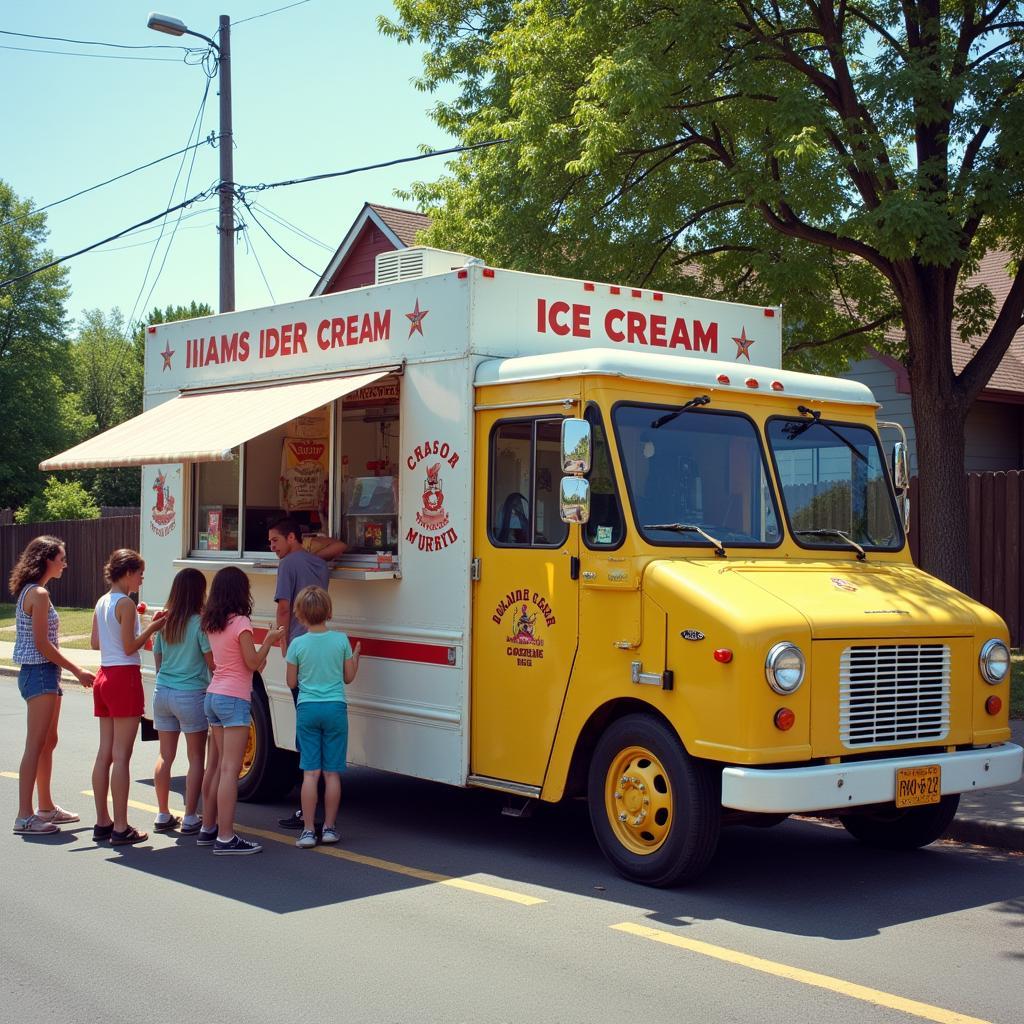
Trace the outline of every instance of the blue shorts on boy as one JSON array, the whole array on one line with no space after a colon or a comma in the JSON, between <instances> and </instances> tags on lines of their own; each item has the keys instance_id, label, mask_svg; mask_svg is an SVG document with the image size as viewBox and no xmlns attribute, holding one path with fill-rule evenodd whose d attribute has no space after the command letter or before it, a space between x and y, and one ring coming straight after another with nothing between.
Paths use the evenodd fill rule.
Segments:
<instances>
[{"instance_id":1,"label":"blue shorts on boy","mask_svg":"<svg viewBox=\"0 0 1024 1024\"><path fill-rule=\"evenodd\" d=\"M153 639L153 653L161 658L153 699L154 727L159 731L192 733L206 730L205 695L209 680L209 670L204 655L210 651L209 640L200 627L200 615L193 615L187 620L181 639L170 644L160 632Z\"/></svg>"},{"instance_id":2,"label":"blue shorts on boy","mask_svg":"<svg viewBox=\"0 0 1024 1024\"><path fill-rule=\"evenodd\" d=\"M295 638L288 647L286 661L298 668L297 740L300 751L300 768L304 771L343 771L346 762L348 728L344 678L344 663L353 653L348 637L339 631L308 632Z\"/></svg>"}]
</instances>

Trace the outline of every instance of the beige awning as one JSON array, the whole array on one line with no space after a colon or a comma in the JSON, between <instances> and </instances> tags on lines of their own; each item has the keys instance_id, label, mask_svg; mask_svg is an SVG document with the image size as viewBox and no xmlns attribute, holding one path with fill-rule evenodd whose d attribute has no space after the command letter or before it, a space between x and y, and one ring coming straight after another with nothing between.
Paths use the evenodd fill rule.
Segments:
<instances>
[{"instance_id":1,"label":"beige awning","mask_svg":"<svg viewBox=\"0 0 1024 1024\"><path fill-rule=\"evenodd\" d=\"M165 463L229 461L236 446L376 381L398 369L391 367L356 376L347 376L262 386L184 393L39 464L43 471L130 466Z\"/></svg>"}]
</instances>

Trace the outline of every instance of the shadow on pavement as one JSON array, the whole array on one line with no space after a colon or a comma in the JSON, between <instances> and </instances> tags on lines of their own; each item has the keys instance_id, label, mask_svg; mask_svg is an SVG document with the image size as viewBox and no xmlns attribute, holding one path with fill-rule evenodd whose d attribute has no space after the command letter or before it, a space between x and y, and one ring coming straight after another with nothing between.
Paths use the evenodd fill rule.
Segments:
<instances>
[{"instance_id":1,"label":"shadow on pavement","mask_svg":"<svg viewBox=\"0 0 1024 1024\"><path fill-rule=\"evenodd\" d=\"M518 819L501 816L501 794L455 788L364 769L346 772L339 825L342 849L453 877L470 877L520 891L519 885L575 893L646 914L651 923L676 927L716 920L801 935L850 940L872 935L898 924L996 903L998 911L1019 915L1024 901L1024 857L948 843L909 853L880 852L859 844L839 828L792 820L772 829L736 827L723 830L717 856L705 874L691 886L670 890L652 889L623 880L606 863L593 838L584 801L536 806L532 818ZM174 847L125 850L118 863L282 914L432 883L294 848L295 834L278 829L276 819L296 807L295 801L279 805L239 804L239 824L278 833L288 845L261 840L265 851L257 857L219 858L183 836Z\"/></svg>"}]
</instances>

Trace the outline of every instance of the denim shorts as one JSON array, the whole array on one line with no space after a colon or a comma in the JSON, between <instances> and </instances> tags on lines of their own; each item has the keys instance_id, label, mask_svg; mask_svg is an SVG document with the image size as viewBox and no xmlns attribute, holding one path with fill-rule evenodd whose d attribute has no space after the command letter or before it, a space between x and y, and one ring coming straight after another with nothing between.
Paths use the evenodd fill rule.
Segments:
<instances>
[{"instance_id":1,"label":"denim shorts","mask_svg":"<svg viewBox=\"0 0 1024 1024\"><path fill-rule=\"evenodd\" d=\"M181 732L188 734L207 731L208 725L205 709L205 690L184 690L158 685L154 691L153 702L153 718L155 727L158 731Z\"/></svg>"},{"instance_id":2,"label":"denim shorts","mask_svg":"<svg viewBox=\"0 0 1024 1024\"><path fill-rule=\"evenodd\" d=\"M296 728L300 759L300 770L305 771L322 770L332 772L343 772L346 766L348 731L347 705L343 702L331 701L305 701L298 706Z\"/></svg>"},{"instance_id":3,"label":"denim shorts","mask_svg":"<svg viewBox=\"0 0 1024 1024\"><path fill-rule=\"evenodd\" d=\"M18 683L21 696L27 701L35 697L46 694L64 695L60 684L61 670L59 666L54 663L48 661L40 663L24 664L19 669Z\"/></svg>"},{"instance_id":4,"label":"denim shorts","mask_svg":"<svg viewBox=\"0 0 1024 1024\"><path fill-rule=\"evenodd\" d=\"M251 719L251 705L249 701L221 694L206 693L203 708L210 727L249 727Z\"/></svg>"}]
</instances>

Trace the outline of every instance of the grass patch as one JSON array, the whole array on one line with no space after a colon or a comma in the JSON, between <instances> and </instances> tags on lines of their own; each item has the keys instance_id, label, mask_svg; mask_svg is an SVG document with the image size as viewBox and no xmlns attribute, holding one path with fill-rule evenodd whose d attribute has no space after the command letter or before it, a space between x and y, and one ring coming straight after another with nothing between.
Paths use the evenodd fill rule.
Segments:
<instances>
[{"instance_id":1,"label":"grass patch","mask_svg":"<svg viewBox=\"0 0 1024 1024\"><path fill-rule=\"evenodd\" d=\"M93 609L87 608L57 607L57 611L60 617L60 633L62 637L90 633ZM0 603L0 639L14 641L15 605L11 603ZM62 646L66 646L81 649L89 647L88 638L83 642L66 643L62 642Z\"/></svg>"}]
</instances>

